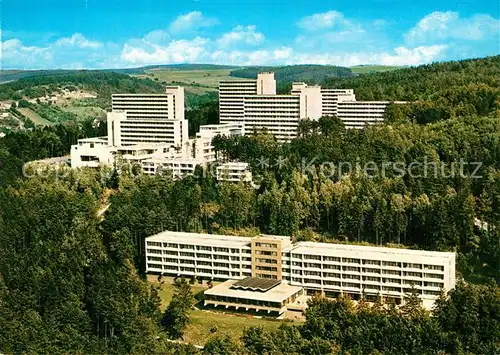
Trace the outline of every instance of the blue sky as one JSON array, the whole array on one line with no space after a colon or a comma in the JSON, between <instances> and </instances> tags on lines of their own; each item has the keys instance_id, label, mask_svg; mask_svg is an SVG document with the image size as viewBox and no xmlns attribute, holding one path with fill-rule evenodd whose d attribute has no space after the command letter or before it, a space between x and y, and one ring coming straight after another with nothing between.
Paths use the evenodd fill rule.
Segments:
<instances>
[{"instance_id":1,"label":"blue sky","mask_svg":"<svg viewBox=\"0 0 500 355\"><path fill-rule=\"evenodd\" d=\"M479 57L500 54L500 3L495 0L436 0L432 1L366 0L333 1L297 0L187 0L183 1L163 0L0 0L1 39L0 62L3 69L78 68L103 68L134 67L153 64L188 63L209 63L242 65L261 64L265 65L309 63L351 66L360 64L415 65L437 61Z\"/></svg>"}]
</instances>

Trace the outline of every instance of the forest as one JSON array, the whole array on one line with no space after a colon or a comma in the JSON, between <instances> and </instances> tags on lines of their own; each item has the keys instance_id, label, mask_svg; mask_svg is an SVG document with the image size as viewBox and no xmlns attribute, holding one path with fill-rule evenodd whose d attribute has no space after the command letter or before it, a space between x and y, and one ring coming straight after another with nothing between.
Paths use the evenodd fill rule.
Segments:
<instances>
[{"instance_id":1,"label":"forest","mask_svg":"<svg viewBox=\"0 0 500 355\"><path fill-rule=\"evenodd\" d=\"M309 83L317 83L321 82L327 78L340 78L353 77L354 75L349 68L335 66L315 65L292 65L288 66L279 66L275 67L259 66L250 67L232 70L230 76L251 79L256 79L258 73L265 72L274 72L277 81L283 83L289 83L299 81L303 81Z\"/></svg>"},{"instance_id":2,"label":"forest","mask_svg":"<svg viewBox=\"0 0 500 355\"><path fill-rule=\"evenodd\" d=\"M362 130L346 130L341 121L333 117L301 122L297 139L282 145L264 131L233 139L217 137L213 143L222 159L249 161L257 185L218 183L212 173L214 167L199 168L194 176L174 181L166 175L143 176L130 166L74 171L64 168L23 179L23 164L31 160L66 154L79 137L104 135L105 126L95 127L89 122L59 125L8 134L0 143L0 352L9 353L268 354L498 354L500 341L500 137L499 94L495 80L500 69L499 57L460 62L442 63L384 73L361 75L345 85L376 88L383 99L394 100L392 88L399 85L408 96L399 99L438 102L451 113L443 117L425 109L418 117L412 105L392 106L385 123ZM170 341L180 339L193 301L185 282L179 282L170 306L162 313L156 288L149 285L144 278L144 238L164 230L250 235L261 233L289 235L298 240L378 245L457 252L457 288L439 299L432 314L422 310L411 293L406 306L398 311L392 305L353 303L345 297L335 300L313 298L302 325L284 324L275 332L252 327L243 333L239 342L216 335L202 350ZM200 106L190 113L198 126L217 117L217 104ZM432 88L425 94L418 90L424 82ZM107 212L98 218L98 211L109 204ZM386 162L400 163L380 171ZM456 168L460 162L477 163L464 165L462 171ZM466 96L470 84L485 90L474 89Z\"/></svg>"}]
</instances>

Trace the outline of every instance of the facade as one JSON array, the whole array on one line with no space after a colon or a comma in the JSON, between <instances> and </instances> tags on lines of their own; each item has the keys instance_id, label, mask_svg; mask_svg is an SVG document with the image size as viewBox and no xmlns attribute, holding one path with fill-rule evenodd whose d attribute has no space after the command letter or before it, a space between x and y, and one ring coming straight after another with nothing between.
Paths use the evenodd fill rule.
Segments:
<instances>
[{"instance_id":1,"label":"facade","mask_svg":"<svg viewBox=\"0 0 500 355\"><path fill-rule=\"evenodd\" d=\"M353 89L331 89L321 88L322 98L322 116L338 116L338 103L345 101L357 101Z\"/></svg>"},{"instance_id":2,"label":"facade","mask_svg":"<svg viewBox=\"0 0 500 355\"><path fill-rule=\"evenodd\" d=\"M289 237L261 235L253 238L173 232L164 232L153 236L146 238L146 272L168 274L166 275L203 278L217 280L239 279L249 277L283 280L291 285L304 288L308 294L321 293L331 298L344 292L357 299L363 294L369 299L374 299L379 296L401 303L405 296L414 289L418 292L426 308L430 309L442 290L448 291L455 286L455 253L450 253L339 244L307 242L292 243Z\"/></svg>"},{"instance_id":3,"label":"facade","mask_svg":"<svg viewBox=\"0 0 500 355\"><path fill-rule=\"evenodd\" d=\"M168 143L174 146L182 146L188 138L188 123L184 115L184 88L176 86L174 87L166 87L166 94L116 94L112 95L112 112L108 114L108 137L110 146L121 146L132 145L140 143Z\"/></svg>"},{"instance_id":4,"label":"facade","mask_svg":"<svg viewBox=\"0 0 500 355\"><path fill-rule=\"evenodd\" d=\"M361 128L365 125L383 121L385 109L389 102L369 102L357 101L353 89L329 89L318 86L311 86L301 82L293 83L290 95L277 95L274 73L260 73L255 80L244 80L224 81L220 82L219 89L220 123L240 123L245 125L245 134L251 134L256 131L265 130L275 136L278 141L285 142L296 137L299 121L303 119L316 120L323 116L338 116L345 124L347 128Z\"/></svg>"},{"instance_id":5,"label":"facade","mask_svg":"<svg viewBox=\"0 0 500 355\"><path fill-rule=\"evenodd\" d=\"M347 128L363 128L365 125L379 123L384 121L385 110L390 103L389 101L339 101L338 103L337 114L338 118L342 120ZM394 102L397 103L405 103L403 102Z\"/></svg>"},{"instance_id":6,"label":"facade","mask_svg":"<svg viewBox=\"0 0 500 355\"><path fill-rule=\"evenodd\" d=\"M276 94L276 83L273 73L260 73L256 80L233 80L221 81L219 84L219 101L220 123L223 124L225 123L242 122L244 115L244 97L260 94L261 95L272 95Z\"/></svg>"},{"instance_id":7,"label":"facade","mask_svg":"<svg viewBox=\"0 0 500 355\"><path fill-rule=\"evenodd\" d=\"M252 182L252 174L249 168L249 163L232 162L228 162L216 167L216 175L217 181L236 182L248 182L248 183Z\"/></svg>"},{"instance_id":8,"label":"facade","mask_svg":"<svg viewBox=\"0 0 500 355\"><path fill-rule=\"evenodd\" d=\"M197 134L195 139L189 139L181 149L171 149L166 152L160 152L141 162L143 172L152 175L157 173L171 171L173 179L179 179L194 174L196 166L201 166L206 167L208 163L215 162L217 157L212 142L213 138L218 135L230 137L238 136L244 134L244 127L239 124L227 124L225 125L211 125L201 126L200 130ZM241 172L243 178L247 179L247 172Z\"/></svg>"},{"instance_id":9,"label":"facade","mask_svg":"<svg viewBox=\"0 0 500 355\"><path fill-rule=\"evenodd\" d=\"M77 144L71 147L71 167L73 168L84 167L82 166L96 168L102 165L109 165L113 163L113 157L107 141L106 137L98 137L94 138L79 139Z\"/></svg>"},{"instance_id":10,"label":"facade","mask_svg":"<svg viewBox=\"0 0 500 355\"><path fill-rule=\"evenodd\" d=\"M288 141L294 138L296 135L298 124L300 120L300 110L301 108L300 97L288 95L255 95L246 97L243 102L244 112L242 119L245 126L246 133L249 134L264 130L275 136L280 141Z\"/></svg>"}]
</instances>

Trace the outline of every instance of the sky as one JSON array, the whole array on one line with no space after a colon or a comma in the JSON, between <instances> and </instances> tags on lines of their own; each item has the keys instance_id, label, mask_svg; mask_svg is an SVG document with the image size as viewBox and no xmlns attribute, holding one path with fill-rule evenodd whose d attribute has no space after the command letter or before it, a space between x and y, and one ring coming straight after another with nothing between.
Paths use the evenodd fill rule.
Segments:
<instances>
[{"instance_id":1,"label":"sky","mask_svg":"<svg viewBox=\"0 0 500 355\"><path fill-rule=\"evenodd\" d=\"M230 65L261 65L326 64L348 66L367 64L394 65L416 65L440 61L482 57L500 54L500 0L346 0L342 1L290 0L153 0L0 0L0 69L89 69L138 67L147 65L183 63L208 63Z\"/></svg>"}]
</instances>

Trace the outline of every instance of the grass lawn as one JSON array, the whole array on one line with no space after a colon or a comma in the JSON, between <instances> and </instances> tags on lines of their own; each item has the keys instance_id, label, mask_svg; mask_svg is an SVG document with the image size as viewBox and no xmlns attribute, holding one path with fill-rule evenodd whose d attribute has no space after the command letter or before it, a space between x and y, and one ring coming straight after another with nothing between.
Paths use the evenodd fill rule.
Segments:
<instances>
[{"instance_id":1,"label":"grass lawn","mask_svg":"<svg viewBox=\"0 0 500 355\"><path fill-rule=\"evenodd\" d=\"M22 114L28 118L36 125L41 125L48 126L46 125L51 125L53 124L49 121L43 118L29 108L18 108L18 109Z\"/></svg>"},{"instance_id":2,"label":"grass lawn","mask_svg":"<svg viewBox=\"0 0 500 355\"><path fill-rule=\"evenodd\" d=\"M244 329L254 326L258 326L262 327L266 330L272 330L277 328L284 322L267 318L260 318L239 314L231 314L214 311L202 310L196 309L191 312L190 317L190 323L186 328L183 341L202 346L209 340L214 337L228 335L236 341L240 341ZM162 310L166 308L172 297L173 293L173 285L169 283L166 278L164 283L159 290L159 295L162 301ZM195 295L203 292L206 288L199 285L193 285L192 290ZM154 277L148 279L153 283L159 285L154 281Z\"/></svg>"},{"instance_id":3,"label":"grass lawn","mask_svg":"<svg viewBox=\"0 0 500 355\"><path fill-rule=\"evenodd\" d=\"M254 326L259 326L264 328L264 330L273 330L278 328L284 321L265 319L261 319L253 317L248 317L240 315L232 315L209 311L196 310L191 312L190 323L185 330L184 341L197 345L203 345L212 338L216 336L223 336L228 335L236 341L239 341L245 329ZM210 330L216 330L213 334Z\"/></svg>"}]
</instances>

